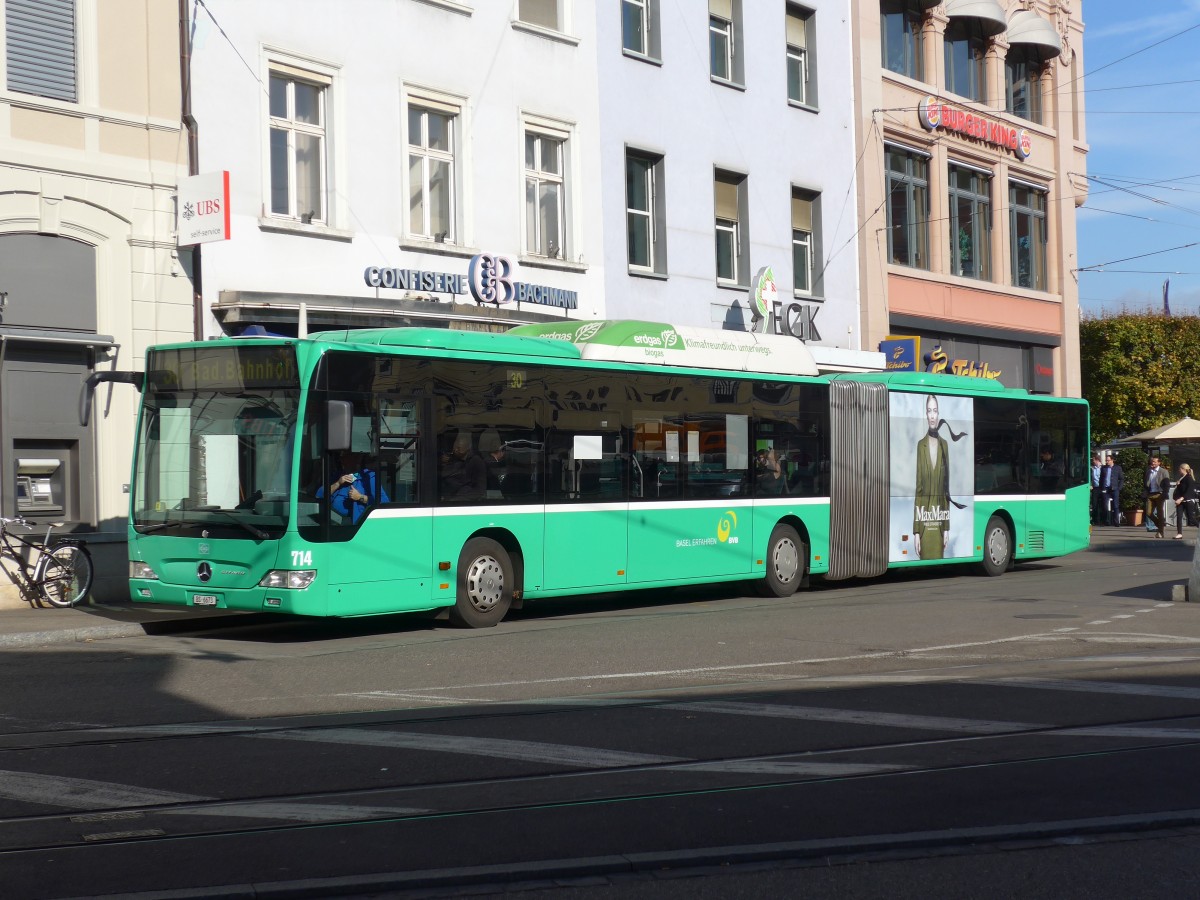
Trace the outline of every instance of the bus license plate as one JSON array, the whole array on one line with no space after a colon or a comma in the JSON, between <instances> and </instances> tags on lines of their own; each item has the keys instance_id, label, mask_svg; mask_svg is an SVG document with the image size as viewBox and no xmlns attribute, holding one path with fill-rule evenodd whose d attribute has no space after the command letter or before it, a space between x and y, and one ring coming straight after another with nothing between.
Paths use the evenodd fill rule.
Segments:
<instances>
[{"instance_id":1,"label":"bus license plate","mask_svg":"<svg viewBox=\"0 0 1200 900\"><path fill-rule=\"evenodd\" d=\"M216 606L218 602L217 596L210 595L197 594L193 596L193 604L196 606Z\"/></svg>"}]
</instances>

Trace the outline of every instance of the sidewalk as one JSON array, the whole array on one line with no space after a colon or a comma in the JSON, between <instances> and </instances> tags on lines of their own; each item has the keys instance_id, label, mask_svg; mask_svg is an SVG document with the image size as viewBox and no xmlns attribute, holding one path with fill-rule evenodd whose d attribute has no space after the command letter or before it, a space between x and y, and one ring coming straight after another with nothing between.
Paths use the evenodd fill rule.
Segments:
<instances>
[{"instance_id":1,"label":"sidewalk","mask_svg":"<svg viewBox=\"0 0 1200 900\"><path fill-rule=\"evenodd\" d=\"M164 634L223 627L238 619L248 624L270 617L279 618L273 614L236 612L227 610L143 606L129 602L90 603L69 609L42 608L0 609L0 650L140 636L148 634Z\"/></svg>"},{"instance_id":2,"label":"sidewalk","mask_svg":"<svg viewBox=\"0 0 1200 900\"><path fill-rule=\"evenodd\" d=\"M0 609L0 649L82 642L156 634L178 633L226 626L239 619L246 625L280 618L277 614L180 607L149 606L126 601L89 604L71 609L37 608L28 607ZM1096 527L1092 532L1091 547L1096 548L1121 543L1163 543L1141 527ZM1197 530L1189 527L1179 545L1195 547ZM1166 543L1174 543L1172 524L1168 529Z\"/></svg>"}]
</instances>

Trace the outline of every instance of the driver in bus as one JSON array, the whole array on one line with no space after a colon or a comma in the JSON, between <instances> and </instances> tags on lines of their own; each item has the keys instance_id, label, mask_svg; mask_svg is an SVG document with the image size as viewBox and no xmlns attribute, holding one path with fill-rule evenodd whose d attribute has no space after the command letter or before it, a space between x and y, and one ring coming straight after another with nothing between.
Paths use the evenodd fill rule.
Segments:
<instances>
[{"instance_id":1,"label":"driver in bus","mask_svg":"<svg viewBox=\"0 0 1200 900\"><path fill-rule=\"evenodd\" d=\"M334 512L349 518L352 523L357 524L372 503L390 503L387 493L379 486L376 473L369 466L365 456L346 448L340 453L338 470L344 473L335 480L329 488L330 504ZM325 490L322 486L317 492L317 498L323 497Z\"/></svg>"}]
</instances>

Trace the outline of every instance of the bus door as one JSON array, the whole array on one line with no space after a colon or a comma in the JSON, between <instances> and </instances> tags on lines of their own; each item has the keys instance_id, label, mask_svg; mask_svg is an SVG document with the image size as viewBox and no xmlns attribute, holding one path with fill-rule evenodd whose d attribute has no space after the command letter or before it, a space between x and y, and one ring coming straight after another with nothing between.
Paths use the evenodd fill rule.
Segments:
<instances>
[{"instance_id":1,"label":"bus door","mask_svg":"<svg viewBox=\"0 0 1200 900\"><path fill-rule=\"evenodd\" d=\"M889 458L889 412L887 387L883 384L834 380L830 386L831 434L830 535L828 579L878 576L888 567L890 487L889 468L885 463Z\"/></svg>"},{"instance_id":2,"label":"bus door","mask_svg":"<svg viewBox=\"0 0 1200 900\"><path fill-rule=\"evenodd\" d=\"M628 563L627 521L629 505L626 499L627 453L617 414L608 411L574 410L554 410L546 445L545 587L553 590L626 584Z\"/></svg>"},{"instance_id":3,"label":"bus door","mask_svg":"<svg viewBox=\"0 0 1200 900\"><path fill-rule=\"evenodd\" d=\"M629 570L630 583L750 573L753 546L750 516L750 466L748 418L745 414L694 414L650 407L633 410L633 431L630 457Z\"/></svg>"},{"instance_id":4,"label":"bus door","mask_svg":"<svg viewBox=\"0 0 1200 900\"><path fill-rule=\"evenodd\" d=\"M349 615L428 607L432 589L432 509L427 493L430 449L425 446L423 422L429 421L429 400L424 398L419 363L400 358L332 352L328 357L328 399L322 404L327 418L320 469L323 473L314 491L327 545L313 550L326 558L321 568L329 573L330 615Z\"/></svg>"}]
</instances>

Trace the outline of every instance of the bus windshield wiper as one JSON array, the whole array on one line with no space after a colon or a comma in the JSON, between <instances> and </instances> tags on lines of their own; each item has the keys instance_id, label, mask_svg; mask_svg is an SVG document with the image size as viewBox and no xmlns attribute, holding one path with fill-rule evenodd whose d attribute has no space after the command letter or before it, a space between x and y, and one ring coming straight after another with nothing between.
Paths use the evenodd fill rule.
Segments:
<instances>
[{"instance_id":1,"label":"bus windshield wiper","mask_svg":"<svg viewBox=\"0 0 1200 900\"><path fill-rule=\"evenodd\" d=\"M219 513L227 517L230 522L241 527L258 539L263 540L269 539L270 535L256 526L238 517L228 510L220 509L214 509L205 511L208 512Z\"/></svg>"}]
</instances>

